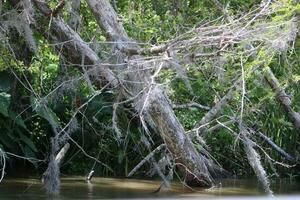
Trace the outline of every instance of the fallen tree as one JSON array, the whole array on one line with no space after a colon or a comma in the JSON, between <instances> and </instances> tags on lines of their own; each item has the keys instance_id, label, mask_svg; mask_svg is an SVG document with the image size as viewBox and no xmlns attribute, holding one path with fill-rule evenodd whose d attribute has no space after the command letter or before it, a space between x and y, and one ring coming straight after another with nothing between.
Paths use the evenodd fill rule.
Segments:
<instances>
[{"instance_id":1,"label":"fallen tree","mask_svg":"<svg viewBox=\"0 0 300 200\"><path fill-rule=\"evenodd\" d=\"M150 141L153 134L158 133L162 139L175 164L184 175L185 181L188 185L197 186L213 186L213 171L222 171L222 168L214 163L209 154L204 148L205 145L198 141L203 148L196 149L193 143L193 137L189 137L173 111L174 105L167 96L165 90L157 81L160 74L164 69L175 69L184 80L186 87L190 90L191 88L183 66L205 60L215 64L215 60L225 55L236 57L244 57L248 55L258 53L252 64L244 68L243 58L241 61L241 70L237 79L231 86L226 94L212 108L192 104L188 105L202 108L209 110L194 128L201 132L210 131L205 126L214 120L240 89L245 96L245 88L246 76L253 73L257 68L269 64L275 52L268 49L269 45L279 47L272 43L281 37L288 35L285 30L290 28L290 24L294 23L295 19L283 20L275 23L262 20L263 17L276 13L278 5L269 3L244 16L237 19L231 19L227 24L210 24L195 28L163 44L152 47L141 47L138 42L128 36L116 12L107 0L86 0L99 26L105 34L106 40L112 44L113 59L109 59L111 66L118 66L117 70L111 68L103 62L97 54L81 37L74 29L76 25L72 28L66 23L60 15L66 2L62 0L53 10L45 1L34 0L36 8L36 21L35 28L55 49L62 60L68 63L68 67L78 68L84 75L88 83L96 87L98 91L109 90L116 92L118 97L114 105L117 105L119 100L128 103L137 115L148 141ZM46 175L50 177L56 177L48 182L49 193L57 193L59 182L59 162L55 158L57 152L68 140L72 140L70 133L67 129L70 123L61 128L51 117L47 117L55 134L53 138L49 164ZM266 173L260 161L260 157L255 150L247 132L240 127L240 133L237 137L242 141L250 164L264 186L267 193L271 193ZM266 76L268 81L298 128L298 118L289 106L278 88L278 84L272 76ZM246 42L257 44L252 49L236 48L233 45L242 45ZM120 136L122 134L117 127L116 118L113 118L113 125ZM285 42L287 43L296 39L292 36ZM270 53L269 57L259 54L264 52ZM70 121L72 121L78 112L75 113ZM144 143L150 149L149 142ZM78 107L79 110L87 104ZM73 8L78 10L78 5ZM269 34L275 32L274 36ZM243 112L241 111L241 122ZM115 111L118 106L114 106Z\"/></svg>"},{"instance_id":2,"label":"fallen tree","mask_svg":"<svg viewBox=\"0 0 300 200\"><path fill-rule=\"evenodd\" d=\"M182 126L179 122L173 111L172 106L162 90L155 82L155 79L162 67L163 63L150 63L153 65L159 65L159 66L153 75L151 71L147 70L148 65L142 60L146 59L141 56L131 56L124 53L123 58L128 57L128 68L132 68L135 72L127 74L129 80L139 84L124 84L127 90L131 94L128 98L137 97L133 100L133 104L140 117L140 118L146 130L148 125L152 125L155 129L162 137L168 149L171 153L175 161L186 174L187 177L186 182L190 185L197 185L212 186L212 179L201 155L194 148L190 139L186 135ZM99 25L104 29L110 40L114 41L117 45L117 50L122 51L134 48L139 49L140 47L136 45L134 41L128 37L124 29L118 21L116 13L108 1L87 0L88 3Z\"/></svg>"},{"instance_id":3,"label":"fallen tree","mask_svg":"<svg viewBox=\"0 0 300 200\"><path fill-rule=\"evenodd\" d=\"M273 73L271 69L268 67L265 71L265 76L264 76L270 86L276 95L276 97L278 101L282 106L284 109L287 115L290 119L294 125L295 129L299 132L300 132L300 115L297 111L296 113L291 106L291 100L290 96L286 93Z\"/></svg>"}]
</instances>

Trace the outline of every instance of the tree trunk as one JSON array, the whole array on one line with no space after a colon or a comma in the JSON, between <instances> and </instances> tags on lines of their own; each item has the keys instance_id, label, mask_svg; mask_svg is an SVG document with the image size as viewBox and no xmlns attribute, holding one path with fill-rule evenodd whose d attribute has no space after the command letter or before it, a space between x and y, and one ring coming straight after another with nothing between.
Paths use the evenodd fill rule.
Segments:
<instances>
[{"instance_id":1,"label":"tree trunk","mask_svg":"<svg viewBox=\"0 0 300 200\"><path fill-rule=\"evenodd\" d=\"M67 142L62 149L55 155L55 150L54 146L55 146L53 143L55 142L53 138L52 137L52 151L50 156L50 160L48 164L48 166L45 172L43 173L41 181L44 183L49 194L53 195L57 195L59 192L60 182L59 178L60 170L60 166L62 162L62 161L66 154L70 146L69 142L68 144Z\"/></svg>"},{"instance_id":2,"label":"tree trunk","mask_svg":"<svg viewBox=\"0 0 300 200\"><path fill-rule=\"evenodd\" d=\"M283 88L281 86L279 82L269 67L267 67L267 68L264 75L265 75L265 78L276 95L276 97L279 102L282 106L286 112L287 116L289 117L298 133L300 133L300 115L297 111L296 113L291 106L291 101L289 95L287 95Z\"/></svg>"},{"instance_id":3,"label":"tree trunk","mask_svg":"<svg viewBox=\"0 0 300 200\"><path fill-rule=\"evenodd\" d=\"M164 93L155 83L154 77L149 71L144 69L147 65L141 65L134 61L134 59L144 60L142 56L137 56L129 57L123 52L123 58L129 58L128 64L133 59L132 66L127 66L130 68L135 70L135 72L127 74L129 80L138 84L127 85L127 88L132 95L127 97L130 98L137 96L134 101L134 107L140 115L142 120L144 119L147 124L151 124L162 137L168 149L171 153L177 164L182 171L187 174L186 182L190 185L212 186L212 180L208 170L202 157L195 149L191 141L187 136L182 126L179 122L174 113L168 99L164 94ZM117 15L107 0L87 0L88 3L99 25L106 33L109 39L117 43L118 50L121 51L125 49L140 48L135 42L128 37L123 27L119 21Z\"/></svg>"},{"instance_id":4,"label":"tree trunk","mask_svg":"<svg viewBox=\"0 0 300 200\"><path fill-rule=\"evenodd\" d=\"M131 57L124 53L124 49L139 49L140 47L133 40L129 39L123 27L120 23L117 15L108 1L102 1L89 0L88 3L100 26L105 32L110 40L116 42L115 49L117 49L123 58L121 62L127 58L132 64L126 67L133 69L140 69L140 71L126 74L127 79L132 83L126 85L128 91L124 94L128 99L136 97L133 104L137 112L144 117L147 124L152 124L159 133L165 142L167 147L172 154L178 166L186 175L186 180L189 185L193 185L212 186L212 181L210 175L202 156L197 152L192 143L185 133L184 129L177 119L173 111L168 99L160 88L156 86L154 79L151 75L150 71L144 70L147 66L138 64L130 60L138 59L142 60L143 56L135 56ZM47 35L53 43L60 44L55 47L69 62L79 66L96 66L98 76L110 83L115 87L119 86L117 77L110 69L101 66L101 61L95 52L91 49L86 44L75 31L74 31L60 19L53 17L49 36ZM47 17L51 11L45 2L35 0L35 2L40 11ZM121 87L118 92L122 92ZM151 92L151 98L148 97ZM81 61L84 57L84 62ZM147 106L144 106L146 102Z\"/></svg>"},{"instance_id":5,"label":"tree trunk","mask_svg":"<svg viewBox=\"0 0 300 200\"><path fill-rule=\"evenodd\" d=\"M182 126L177 119L167 98L163 94L161 89L157 86L151 91L151 95L145 108L145 119L154 123L155 127L158 131L163 139L168 149L171 153L176 163L178 163L179 169L187 173L186 182L190 185L200 185L209 186L213 183L207 167L205 164L205 158L197 152L193 146L192 142L186 134Z\"/></svg>"}]
</instances>

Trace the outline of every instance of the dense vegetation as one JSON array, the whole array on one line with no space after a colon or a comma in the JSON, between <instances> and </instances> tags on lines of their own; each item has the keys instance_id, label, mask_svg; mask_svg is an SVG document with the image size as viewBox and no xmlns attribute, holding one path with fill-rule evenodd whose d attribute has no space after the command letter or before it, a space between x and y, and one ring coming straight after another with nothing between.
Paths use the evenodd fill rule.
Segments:
<instances>
[{"instance_id":1,"label":"dense vegetation","mask_svg":"<svg viewBox=\"0 0 300 200\"><path fill-rule=\"evenodd\" d=\"M202 134L192 139L194 147L200 152L205 152L225 171L216 176L244 176L254 173L248 162L243 143L238 139L244 137L242 132L246 129L249 137L255 144L255 149L261 156L261 162L270 177L288 177L293 178L299 175L299 129L282 104L278 91L270 86L273 79L267 74L269 69L279 82L281 88L291 101L290 108L295 113L300 113L300 42L298 33L300 6L297 1L287 0L279 0L268 5L269 13L259 16L258 14L265 4L271 2L232 0L211 1L205 0L120 0L111 2L129 37L134 39L144 50L171 42L177 50L172 62L177 61L173 66L164 66L157 70L158 64L155 60L162 59L171 52L161 52L153 55L145 53L146 60L153 63L157 66L148 68L156 81L170 99L176 115L189 136L197 129ZM68 139L71 146L61 166L62 174L78 174L83 175L94 169L97 176L115 176L126 177L133 168L155 149L155 154L133 175L141 177L162 177L163 173L167 179L182 178L182 173L176 169L167 149L162 145L165 141L150 123L146 127L131 101L120 95L115 89L100 78L91 78L98 71L91 71L85 63L71 63L62 46L46 35L51 31L53 19L59 18L68 24L99 57L103 65L122 77L124 72L120 72L122 57L117 45L99 25L86 1L60 1L52 0L47 2L54 11L61 2L66 3L58 10L59 14L46 19L33 1L3 1L1 6L0 33L1 42L0 49L0 144L1 166L13 175L17 168L28 168L35 167L37 174L43 174L51 157L55 132L69 132ZM195 43L196 29L208 27L223 27L236 28L232 20L240 20L241 24L249 22L255 35L257 27L265 27L256 38L244 38L224 39L228 49L214 50L218 46L222 47L222 40L219 44ZM208 121L200 122L212 108L219 103L230 92L230 96L215 116ZM279 153L270 145L269 140L286 154ZM185 41L184 47L175 47L181 41ZM197 52L204 55L194 58ZM217 32L211 38L218 37ZM238 76L242 75L242 82Z\"/></svg>"}]
</instances>

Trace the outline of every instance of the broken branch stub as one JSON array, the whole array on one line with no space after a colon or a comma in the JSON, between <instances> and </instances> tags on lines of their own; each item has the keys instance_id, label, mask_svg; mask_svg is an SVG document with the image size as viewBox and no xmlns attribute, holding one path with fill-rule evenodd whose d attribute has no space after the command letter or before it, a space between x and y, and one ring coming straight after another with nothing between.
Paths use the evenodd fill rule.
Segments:
<instances>
[{"instance_id":1,"label":"broken branch stub","mask_svg":"<svg viewBox=\"0 0 300 200\"><path fill-rule=\"evenodd\" d=\"M61 150L57 153L55 157L54 158L54 154L51 154L50 156L50 160L48 164L48 166L45 172L43 173L41 181L44 183L49 194L53 195L57 195L59 193L60 185L59 175L60 173L60 166L67 152L70 147L70 143L66 143Z\"/></svg>"}]
</instances>

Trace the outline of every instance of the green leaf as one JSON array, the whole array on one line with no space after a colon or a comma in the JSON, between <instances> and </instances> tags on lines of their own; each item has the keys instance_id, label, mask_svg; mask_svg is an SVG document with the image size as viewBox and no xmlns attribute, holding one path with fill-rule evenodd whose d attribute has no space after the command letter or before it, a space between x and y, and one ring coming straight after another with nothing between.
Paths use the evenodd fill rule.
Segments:
<instances>
[{"instance_id":1,"label":"green leaf","mask_svg":"<svg viewBox=\"0 0 300 200\"><path fill-rule=\"evenodd\" d=\"M295 82L299 82L300 80L300 75L292 75L293 81Z\"/></svg>"},{"instance_id":2,"label":"green leaf","mask_svg":"<svg viewBox=\"0 0 300 200\"><path fill-rule=\"evenodd\" d=\"M21 142L22 142L28 146L33 152L37 152L38 151L36 147L32 141L33 140L31 140L25 135L19 131L18 131L20 138Z\"/></svg>"},{"instance_id":3,"label":"green leaf","mask_svg":"<svg viewBox=\"0 0 300 200\"><path fill-rule=\"evenodd\" d=\"M14 122L14 123L21 127L25 129L27 129L26 125L25 124L20 115L17 115L15 112L11 111L9 112L9 116Z\"/></svg>"},{"instance_id":4,"label":"green leaf","mask_svg":"<svg viewBox=\"0 0 300 200\"><path fill-rule=\"evenodd\" d=\"M16 149L14 142L5 134L7 133L1 133L1 135L0 139L1 145L2 145L8 149L12 150L10 151L15 151Z\"/></svg>"},{"instance_id":5,"label":"green leaf","mask_svg":"<svg viewBox=\"0 0 300 200\"><path fill-rule=\"evenodd\" d=\"M12 81L13 81L9 73L5 71L1 71L3 72L0 72L0 91L3 92L8 92L11 88Z\"/></svg>"},{"instance_id":6,"label":"green leaf","mask_svg":"<svg viewBox=\"0 0 300 200\"><path fill-rule=\"evenodd\" d=\"M4 93L6 92L1 92L0 95L0 113L5 116L8 117L9 117L8 110L10 103L10 94Z\"/></svg>"},{"instance_id":7,"label":"green leaf","mask_svg":"<svg viewBox=\"0 0 300 200\"><path fill-rule=\"evenodd\" d=\"M60 123L59 124L59 119L57 115L52 111L52 109L41 103L35 99L31 99L32 101L32 106L34 110L35 110L38 115L46 120L52 125L55 125L57 129L58 128Z\"/></svg>"}]
</instances>

